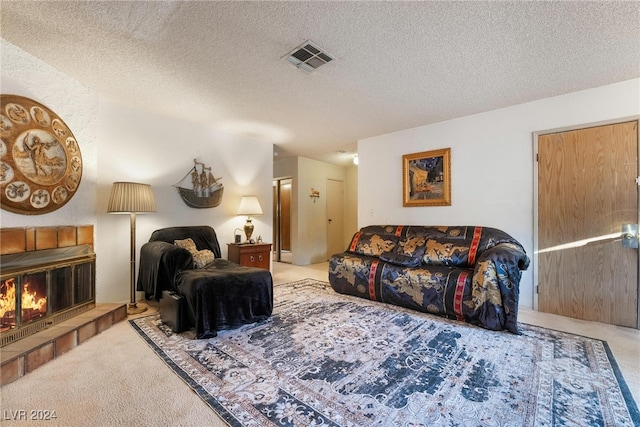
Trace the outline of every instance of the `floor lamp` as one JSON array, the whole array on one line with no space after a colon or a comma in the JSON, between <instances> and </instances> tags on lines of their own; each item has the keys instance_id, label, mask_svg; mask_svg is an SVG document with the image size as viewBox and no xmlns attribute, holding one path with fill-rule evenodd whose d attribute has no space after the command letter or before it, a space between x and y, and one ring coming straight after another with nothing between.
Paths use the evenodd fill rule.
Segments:
<instances>
[{"instance_id":1,"label":"floor lamp","mask_svg":"<svg viewBox=\"0 0 640 427\"><path fill-rule=\"evenodd\" d=\"M139 314L143 312L148 308L145 306L138 306L136 302L135 279L135 261L136 247L135 243L136 231L136 213L143 213L156 212L156 206L152 190L150 185L130 182L114 182L110 196L107 212L117 214L130 214L130 302L127 308L127 315Z\"/></svg>"}]
</instances>

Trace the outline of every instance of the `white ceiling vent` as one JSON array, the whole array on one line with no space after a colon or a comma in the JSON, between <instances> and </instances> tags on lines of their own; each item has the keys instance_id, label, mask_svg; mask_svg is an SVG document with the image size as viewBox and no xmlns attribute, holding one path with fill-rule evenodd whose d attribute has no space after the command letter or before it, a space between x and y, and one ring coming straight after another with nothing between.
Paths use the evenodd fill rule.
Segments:
<instances>
[{"instance_id":1,"label":"white ceiling vent","mask_svg":"<svg viewBox=\"0 0 640 427\"><path fill-rule=\"evenodd\" d=\"M288 61L299 69L307 72L311 72L323 65L335 59L312 42L311 41L307 41L293 50L284 57Z\"/></svg>"}]
</instances>

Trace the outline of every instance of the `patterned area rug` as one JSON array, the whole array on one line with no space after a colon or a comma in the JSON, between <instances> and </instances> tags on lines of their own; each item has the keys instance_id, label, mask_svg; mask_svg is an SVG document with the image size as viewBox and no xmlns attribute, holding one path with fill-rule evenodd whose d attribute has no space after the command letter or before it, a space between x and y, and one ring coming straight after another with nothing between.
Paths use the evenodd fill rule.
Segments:
<instances>
[{"instance_id":1,"label":"patterned area rug","mask_svg":"<svg viewBox=\"0 0 640 427\"><path fill-rule=\"evenodd\" d=\"M131 320L131 324L165 362L224 419L232 426L600 426L631 426L640 423L640 415L606 343L602 341L521 324L522 335L492 331L379 303L336 294L327 283L306 279L301 281L276 286L274 315L268 321L218 333L218 337L206 340L194 340L192 331L176 335L160 321L157 315Z\"/></svg>"}]
</instances>

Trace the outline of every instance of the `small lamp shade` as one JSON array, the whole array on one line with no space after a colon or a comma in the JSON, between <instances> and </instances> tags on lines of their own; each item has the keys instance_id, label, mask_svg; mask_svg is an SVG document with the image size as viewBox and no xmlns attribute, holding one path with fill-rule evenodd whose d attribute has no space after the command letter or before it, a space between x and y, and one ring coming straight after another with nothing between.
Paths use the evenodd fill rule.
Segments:
<instances>
[{"instance_id":1,"label":"small lamp shade","mask_svg":"<svg viewBox=\"0 0 640 427\"><path fill-rule=\"evenodd\" d=\"M247 215L247 221L244 226L244 230L246 237L247 241L250 241L254 228L254 225L252 224L250 216L253 215L259 215L263 214L260 204L256 196L243 196L240 203L238 210L238 215Z\"/></svg>"},{"instance_id":2,"label":"small lamp shade","mask_svg":"<svg viewBox=\"0 0 640 427\"><path fill-rule=\"evenodd\" d=\"M109 213L137 213L156 212L156 207L153 193L150 185L130 182L114 182L112 188L107 211Z\"/></svg>"},{"instance_id":3,"label":"small lamp shade","mask_svg":"<svg viewBox=\"0 0 640 427\"><path fill-rule=\"evenodd\" d=\"M247 216L255 215L259 215L263 214L260 204L256 196L243 196L240 203L238 210L238 215L249 215Z\"/></svg>"}]
</instances>

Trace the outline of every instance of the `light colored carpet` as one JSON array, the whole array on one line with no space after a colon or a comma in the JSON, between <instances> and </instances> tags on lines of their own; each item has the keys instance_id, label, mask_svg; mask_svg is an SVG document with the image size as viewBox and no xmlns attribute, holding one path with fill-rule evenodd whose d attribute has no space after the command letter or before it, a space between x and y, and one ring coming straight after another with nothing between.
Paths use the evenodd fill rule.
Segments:
<instances>
[{"instance_id":1,"label":"light colored carpet","mask_svg":"<svg viewBox=\"0 0 640 427\"><path fill-rule=\"evenodd\" d=\"M223 426L227 425L177 376L159 359L127 322L123 321L94 337L75 349L55 359L22 378L0 389L2 426L137 426ZM30 420L31 411L55 411L56 419L49 421ZM27 420L11 420L13 414L17 419L20 415L20 410L26 411Z\"/></svg>"}]
</instances>

